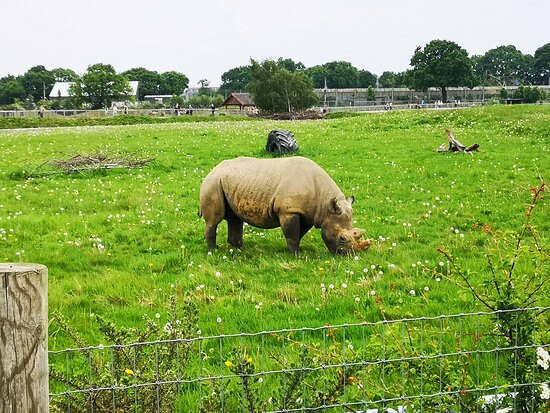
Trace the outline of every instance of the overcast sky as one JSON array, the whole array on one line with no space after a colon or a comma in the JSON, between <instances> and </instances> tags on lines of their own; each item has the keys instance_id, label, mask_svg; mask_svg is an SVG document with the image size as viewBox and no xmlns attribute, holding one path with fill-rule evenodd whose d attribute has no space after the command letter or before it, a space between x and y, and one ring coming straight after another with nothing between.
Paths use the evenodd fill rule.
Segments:
<instances>
[{"instance_id":1,"label":"overcast sky","mask_svg":"<svg viewBox=\"0 0 550 413\"><path fill-rule=\"evenodd\" d=\"M190 78L190 86L195 86L199 79L207 78L213 86L221 83L221 74L231 68L247 64L250 58L258 59L288 57L304 63L307 67L335 60L349 61L359 69L366 69L379 75L385 70L400 71L406 69L416 46L422 46L434 39L454 40L471 54L481 54L494 47L513 44L524 53L533 54L536 49L550 41L550 0L384 0L271 0L155 0L3 0L0 9L0 76L22 74L31 67L40 64L49 69L64 67L83 73L88 65L96 63L110 63L119 71L140 66L161 72L171 70L182 72Z\"/></svg>"}]
</instances>

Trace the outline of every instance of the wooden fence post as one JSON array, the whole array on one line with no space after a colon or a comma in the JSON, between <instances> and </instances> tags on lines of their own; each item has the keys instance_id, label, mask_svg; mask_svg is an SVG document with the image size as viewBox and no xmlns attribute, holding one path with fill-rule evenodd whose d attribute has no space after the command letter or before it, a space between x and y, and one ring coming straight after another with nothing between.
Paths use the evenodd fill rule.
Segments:
<instances>
[{"instance_id":1,"label":"wooden fence post","mask_svg":"<svg viewBox=\"0 0 550 413\"><path fill-rule=\"evenodd\" d=\"M47 280L48 274L46 266L35 264L11 263L0 263L0 284L3 288L0 292L0 413L43 413L49 411L48 364L48 355Z\"/></svg>"}]
</instances>

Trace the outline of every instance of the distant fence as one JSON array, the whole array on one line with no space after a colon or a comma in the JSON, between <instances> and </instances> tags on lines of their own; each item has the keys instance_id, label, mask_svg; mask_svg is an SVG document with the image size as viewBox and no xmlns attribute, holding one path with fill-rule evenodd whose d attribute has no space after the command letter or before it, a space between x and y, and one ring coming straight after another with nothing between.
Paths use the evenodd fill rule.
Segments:
<instances>
[{"instance_id":1,"label":"distant fence","mask_svg":"<svg viewBox=\"0 0 550 413\"><path fill-rule=\"evenodd\" d=\"M326 112L339 112L343 111L364 112L372 112L389 110L430 109L461 108L482 105L482 101L473 101L475 102L445 103L401 104L376 104L372 102L369 104L350 106L327 106L324 110ZM134 116L158 116L162 117L175 116L212 116L211 109L193 109L193 114L189 115L185 110L179 110L179 115L175 109L128 109L127 114ZM48 110L44 111L44 118L101 118L114 116L113 111L97 110ZM27 117L36 118L40 117L38 110L20 110L18 111L0 111L0 117ZM215 117L221 114L226 115L240 115L245 116L251 113L244 110L215 109ZM315 110L323 111L322 107L316 107ZM119 110L115 115L120 115L124 113Z\"/></svg>"},{"instance_id":2,"label":"distant fence","mask_svg":"<svg viewBox=\"0 0 550 413\"><path fill-rule=\"evenodd\" d=\"M482 106L484 103L480 101L473 101L471 102L466 102L434 103L422 103L400 104L373 104L366 105L344 106L329 106L325 108L326 112L340 112L344 111L349 112L371 112L395 110L429 109L448 109L463 108L477 106Z\"/></svg>"},{"instance_id":3,"label":"distant fence","mask_svg":"<svg viewBox=\"0 0 550 413\"><path fill-rule=\"evenodd\" d=\"M245 334L233 334L139 343L67 349L49 352L50 364L63 366L51 386L50 401L58 410L80 412L271 412L337 411L342 412L494 412L501 408L528 408L520 411L538 412L544 370L537 363L537 354L550 345L549 333L540 330L548 307L391 320L306 328L286 329ZM525 329L533 332L533 339L526 345L511 341L499 329L504 320L515 326L514 338ZM76 386L77 376L86 381L86 386ZM521 324L512 320L528 320L527 325Z\"/></svg>"},{"instance_id":4,"label":"distant fence","mask_svg":"<svg viewBox=\"0 0 550 413\"><path fill-rule=\"evenodd\" d=\"M186 113L188 109L181 109L177 110L173 108L153 109L139 109L129 108L126 112L122 109L118 109L114 112L111 108L107 110L103 109L99 110L83 109L51 110L45 110L43 114L43 118L65 118L69 117L90 118L100 118L126 114L136 116L212 116L212 109L193 109L192 115ZM40 117L40 113L38 109L33 110L0 110L0 117L32 117L36 118ZM215 115L225 114L226 115L247 115L246 111L216 108Z\"/></svg>"},{"instance_id":5,"label":"distant fence","mask_svg":"<svg viewBox=\"0 0 550 413\"><path fill-rule=\"evenodd\" d=\"M328 106L363 106L367 101L374 102L378 104L387 102L412 103L417 103L424 101L429 104L442 99L441 89L437 88L430 88L425 91L418 91L406 88L374 88L371 93L367 88L345 88L343 89L314 89L317 95L321 106L325 100ZM493 98L500 98L501 89L504 89L510 98L520 86L479 86L474 88L460 87L451 87L447 88L447 94L449 102L455 100L468 102L475 101L487 101ZM550 85L534 85L532 86L543 90L550 95Z\"/></svg>"},{"instance_id":6,"label":"distant fence","mask_svg":"<svg viewBox=\"0 0 550 413\"><path fill-rule=\"evenodd\" d=\"M318 106L312 109L322 112L380 112L392 110L446 109L451 109L464 108L478 106L482 106L487 103L478 99L477 101L461 101L444 103L440 102L422 103L410 103L382 104L375 102L364 102L356 101L354 105L344 106L332 106L335 102L327 102L327 107ZM120 109L114 115L112 110L85 110L47 110L43 113L45 118L101 118L114 116L124 114ZM161 117L176 116L212 116L212 109L193 109L193 115L187 114L185 109L180 109L179 113L174 109L129 109L127 114L134 116L157 116ZM27 117L36 118L40 117L38 110L11 110L9 111L0 111L0 117ZM246 116L253 113L245 110L235 110L219 108L215 110L215 116L224 115L237 115Z\"/></svg>"}]
</instances>

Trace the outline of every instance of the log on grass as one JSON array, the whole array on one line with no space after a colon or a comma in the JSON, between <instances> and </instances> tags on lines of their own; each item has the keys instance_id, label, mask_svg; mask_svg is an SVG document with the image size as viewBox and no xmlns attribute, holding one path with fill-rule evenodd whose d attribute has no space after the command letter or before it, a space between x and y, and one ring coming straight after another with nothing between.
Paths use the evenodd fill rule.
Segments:
<instances>
[{"instance_id":1,"label":"log on grass","mask_svg":"<svg viewBox=\"0 0 550 413\"><path fill-rule=\"evenodd\" d=\"M447 129L446 131L448 138L448 147L444 144L437 148L432 151L437 152L461 152L466 153L472 155L472 152L478 150L479 146L477 143L468 147L456 139L454 135L451 131Z\"/></svg>"}]
</instances>

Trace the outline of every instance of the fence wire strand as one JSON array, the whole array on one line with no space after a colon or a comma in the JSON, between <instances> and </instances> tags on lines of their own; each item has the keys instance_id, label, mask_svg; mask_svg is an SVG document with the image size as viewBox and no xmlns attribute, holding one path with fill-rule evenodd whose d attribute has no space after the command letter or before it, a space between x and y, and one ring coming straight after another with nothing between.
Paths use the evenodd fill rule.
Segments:
<instances>
[{"instance_id":1,"label":"fence wire strand","mask_svg":"<svg viewBox=\"0 0 550 413\"><path fill-rule=\"evenodd\" d=\"M548 331L539 331L544 322L541 316L549 307L533 308L390 320L234 334L64 349L49 352L50 364L65 371L50 380L50 402L62 411L161 412L174 411L175 405L182 411L204 412L261 411L269 413L303 411L385 411L390 408L397 410L410 406L415 411L474 411L482 413L496 410L497 405L518 409L518 394L531 394L530 411L536 412L538 389L543 383L536 360L537 347L550 347ZM499 332L499 325L514 316L511 339ZM527 343L519 341L520 332L527 329L534 332ZM529 320L523 326L519 320Z\"/></svg>"}]
</instances>

